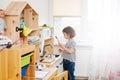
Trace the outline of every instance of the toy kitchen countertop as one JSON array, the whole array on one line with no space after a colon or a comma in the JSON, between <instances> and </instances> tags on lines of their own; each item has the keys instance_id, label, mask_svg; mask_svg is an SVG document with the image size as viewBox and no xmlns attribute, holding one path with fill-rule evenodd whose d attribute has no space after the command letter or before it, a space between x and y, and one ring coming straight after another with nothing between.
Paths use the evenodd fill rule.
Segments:
<instances>
[{"instance_id":1,"label":"toy kitchen countertop","mask_svg":"<svg viewBox=\"0 0 120 80\"><path fill-rule=\"evenodd\" d=\"M38 64L42 65L45 65L49 67L52 66L58 61L62 58L61 55L51 54L50 55L46 55L45 57L40 59L40 63Z\"/></svg>"},{"instance_id":2,"label":"toy kitchen countertop","mask_svg":"<svg viewBox=\"0 0 120 80\"><path fill-rule=\"evenodd\" d=\"M55 68L51 67L53 68L48 68L45 70L41 71L37 71L35 72L36 80L53 80L54 76L56 76L58 74L58 70L59 69Z\"/></svg>"}]
</instances>

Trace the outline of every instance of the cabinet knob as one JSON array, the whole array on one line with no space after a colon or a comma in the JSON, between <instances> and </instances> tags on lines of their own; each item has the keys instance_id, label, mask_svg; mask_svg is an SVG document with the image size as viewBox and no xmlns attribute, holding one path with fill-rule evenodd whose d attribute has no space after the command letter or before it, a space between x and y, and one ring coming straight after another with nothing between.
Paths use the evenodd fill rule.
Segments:
<instances>
[{"instance_id":1,"label":"cabinet knob","mask_svg":"<svg viewBox=\"0 0 120 80\"><path fill-rule=\"evenodd\" d=\"M60 62L60 65L64 64L63 63L63 62L64 61Z\"/></svg>"},{"instance_id":2,"label":"cabinet knob","mask_svg":"<svg viewBox=\"0 0 120 80\"><path fill-rule=\"evenodd\" d=\"M56 66L56 68L59 68L59 66Z\"/></svg>"},{"instance_id":3,"label":"cabinet knob","mask_svg":"<svg viewBox=\"0 0 120 80\"><path fill-rule=\"evenodd\" d=\"M14 25L15 21L15 20L13 20L12 22Z\"/></svg>"},{"instance_id":4,"label":"cabinet knob","mask_svg":"<svg viewBox=\"0 0 120 80\"><path fill-rule=\"evenodd\" d=\"M17 78L19 75L19 73L17 73L16 76Z\"/></svg>"},{"instance_id":5,"label":"cabinet knob","mask_svg":"<svg viewBox=\"0 0 120 80\"><path fill-rule=\"evenodd\" d=\"M22 28L16 27L16 32L21 31L24 29Z\"/></svg>"},{"instance_id":6,"label":"cabinet knob","mask_svg":"<svg viewBox=\"0 0 120 80\"><path fill-rule=\"evenodd\" d=\"M31 19L34 20L34 18Z\"/></svg>"}]
</instances>

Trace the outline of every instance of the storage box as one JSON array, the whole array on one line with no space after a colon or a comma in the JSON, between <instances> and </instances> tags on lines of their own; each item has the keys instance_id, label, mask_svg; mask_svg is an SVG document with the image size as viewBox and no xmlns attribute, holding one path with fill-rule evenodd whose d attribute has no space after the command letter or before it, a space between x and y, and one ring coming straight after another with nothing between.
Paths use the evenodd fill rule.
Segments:
<instances>
[{"instance_id":1,"label":"storage box","mask_svg":"<svg viewBox=\"0 0 120 80\"><path fill-rule=\"evenodd\" d=\"M29 65L25 65L27 66L22 67L21 72L21 76L24 77L26 73L26 69L27 69Z\"/></svg>"},{"instance_id":2,"label":"storage box","mask_svg":"<svg viewBox=\"0 0 120 80\"><path fill-rule=\"evenodd\" d=\"M29 64L30 64L30 56L34 54L33 53L29 53L31 54L28 54L22 57L21 60L21 67L23 67Z\"/></svg>"}]
</instances>

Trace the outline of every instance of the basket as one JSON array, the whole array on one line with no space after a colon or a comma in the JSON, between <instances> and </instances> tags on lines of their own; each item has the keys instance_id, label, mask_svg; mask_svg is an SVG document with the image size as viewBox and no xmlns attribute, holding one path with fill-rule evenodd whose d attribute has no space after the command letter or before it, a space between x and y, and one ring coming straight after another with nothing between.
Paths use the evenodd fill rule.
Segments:
<instances>
[{"instance_id":1,"label":"basket","mask_svg":"<svg viewBox=\"0 0 120 80\"><path fill-rule=\"evenodd\" d=\"M29 53L31 54L28 54L22 57L21 60L21 67L23 67L29 64L30 64L30 56L34 55L32 54L34 53Z\"/></svg>"},{"instance_id":2,"label":"basket","mask_svg":"<svg viewBox=\"0 0 120 80\"><path fill-rule=\"evenodd\" d=\"M26 73L26 69L27 69L29 65L25 65L27 66L22 67L21 72L21 76L24 77Z\"/></svg>"}]
</instances>

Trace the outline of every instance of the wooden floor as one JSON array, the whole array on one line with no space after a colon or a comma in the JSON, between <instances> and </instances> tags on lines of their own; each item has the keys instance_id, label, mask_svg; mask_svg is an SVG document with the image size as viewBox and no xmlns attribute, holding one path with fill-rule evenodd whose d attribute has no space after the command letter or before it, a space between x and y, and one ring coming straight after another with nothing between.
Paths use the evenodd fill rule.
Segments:
<instances>
[{"instance_id":1,"label":"wooden floor","mask_svg":"<svg viewBox=\"0 0 120 80\"><path fill-rule=\"evenodd\" d=\"M89 80L87 79L75 79L78 80Z\"/></svg>"},{"instance_id":2,"label":"wooden floor","mask_svg":"<svg viewBox=\"0 0 120 80\"><path fill-rule=\"evenodd\" d=\"M76 80L88 80L88 78L84 77L76 77Z\"/></svg>"}]
</instances>

